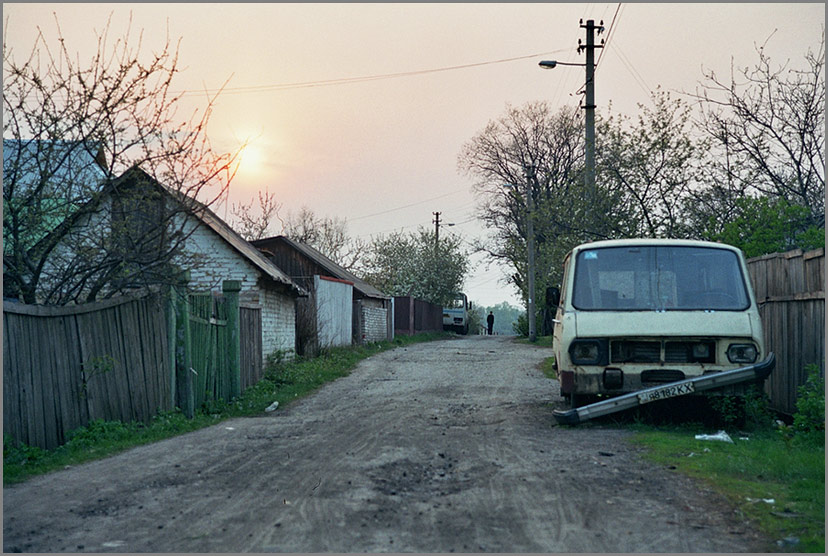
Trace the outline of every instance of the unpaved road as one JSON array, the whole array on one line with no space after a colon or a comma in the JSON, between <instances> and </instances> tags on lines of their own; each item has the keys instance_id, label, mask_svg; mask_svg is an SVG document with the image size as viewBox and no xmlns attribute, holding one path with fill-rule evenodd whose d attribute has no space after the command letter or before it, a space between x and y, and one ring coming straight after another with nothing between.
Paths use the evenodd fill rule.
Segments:
<instances>
[{"instance_id":1,"label":"unpaved road","mask_svg":"<svg viewBox=\"0 0 828 556\"><path fill-rule=\"evenodd\" d=\"M228 421L204 430L4 488L4 551L54 552L762 552L770 545L743 523L716 495L667 469L644 462L619 429L554 427L550 403L558 400L556 384L535 368L550 350L518 344L505 337L472 337L397 348L364 361L351 375L328 385L312 396L266 416Z\"/></svg>"}]
</instances>

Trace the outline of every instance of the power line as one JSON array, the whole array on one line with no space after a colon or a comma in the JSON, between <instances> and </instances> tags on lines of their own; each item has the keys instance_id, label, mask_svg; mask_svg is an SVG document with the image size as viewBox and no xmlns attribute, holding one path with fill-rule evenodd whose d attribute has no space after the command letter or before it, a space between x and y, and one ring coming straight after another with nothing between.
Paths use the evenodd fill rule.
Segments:
<instances>
[{"instance_id":1,"label":"power line","mask_svg":"<svg viewBox=\"0 0 828 556\"><path fill-rule=\"evenodd\" d=\"M464 192L462 191L455 191L441 195L406 205L389 209L375 213L365 215L352 218L346 218L346 222L349 222L389 213L418 205L438 199Z\"/></svg>"},{"instance_id":2,"label":"power line","mask_svg":"<svg viewBox=\"0 0 828 556\"><path fill-rule=\"evenodd\" d=\"M291 90L305 88L341 85L414 76L465 69L490 65L513 62L566 51L566 48L558 50L528 55L460 65L412 71L354 77L302 82L215 89L208 89L196 91L179 91L184 96L221 93L222 95Z\"/></svg>"},{"instance_id":3,"label":"power line","mask_svg":"<svg viewBox=\"0 0 828 556\"><path fill-rule=\"evenodd\" d=\"M651 95L651 90L650 88L632 64L632 63L620 48L620 47L616 45L614 51L618 56L622 63L630 73L636 83L640 86L647 96Z\"/></svg>"},{"instance_id":4,"label":"power line","mask_svg":"<svg viewBox=\"0 0 828 556\"><path fill-rule=\"evenodd\" d=\"M615 27L616 20L619 14L622 5L620 2L617 7L614 15L607 32L607 38L604 47L599 55L598 59L596 63L596 72L603 56L603 54L606 50L606 47L608 47L614 31Z\"/></svg>"}]
</instances>

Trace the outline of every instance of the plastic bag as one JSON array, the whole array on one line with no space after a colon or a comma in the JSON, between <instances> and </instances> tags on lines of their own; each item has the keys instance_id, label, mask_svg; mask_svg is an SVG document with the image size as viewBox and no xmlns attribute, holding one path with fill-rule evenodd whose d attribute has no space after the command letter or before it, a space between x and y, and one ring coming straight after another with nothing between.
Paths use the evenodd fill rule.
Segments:
<instances>
[{"instance_id":1,"label":"plastic bag","mask_svg":"<svg viewBox=\"0 0 828 556\"><path fill-rule=\"evenodd\" d=\"M695 435L695 439L700 440L722 441L729 443L733 443L732 439L725 431L721 430L716 433L717 434L709 435L707 434Z\"/></svg>"}]
</instances>

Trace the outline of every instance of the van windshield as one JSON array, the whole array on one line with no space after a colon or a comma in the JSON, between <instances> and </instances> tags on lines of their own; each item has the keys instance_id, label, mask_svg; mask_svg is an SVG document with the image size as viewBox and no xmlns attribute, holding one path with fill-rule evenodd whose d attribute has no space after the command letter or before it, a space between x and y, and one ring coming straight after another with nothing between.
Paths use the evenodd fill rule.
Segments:
<instances>
[{"instance_id":1,"label":"van windshield","mask_svg":"<svg viewBox=\"0 0 828 556\"><path fill-rule=\"evenodd\" d=\"M641 311L699 310L716 310L735 311L748 309L750 303L738 256L733 251L715 248L682 246L626 246L580 250L576 260L573 291L573 305L581 310Z\"/></svg>"},{"instance_id":2,"label":"van windshield","mask_svg":"<svg viewBox=\"0 0 828 556\"><path fill-rule=\"evenodd\" d=\"M465 296L459 295L449 302L448 308L454 308L461 309L465 307Z\"/></svg>"}]
</instances>

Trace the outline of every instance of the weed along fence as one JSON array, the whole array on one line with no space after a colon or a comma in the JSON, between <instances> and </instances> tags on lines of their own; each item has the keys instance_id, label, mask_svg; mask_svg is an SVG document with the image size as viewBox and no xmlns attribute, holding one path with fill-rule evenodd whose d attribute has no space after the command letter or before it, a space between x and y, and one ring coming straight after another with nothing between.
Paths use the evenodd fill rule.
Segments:
<instances>
[{"instance_id":1,"label":"weed along fence","mask_svg":"<svg viewBox=\"0 0 828 556\"><path fill-rule=\"evenodd\" d=\"M228 401L261 378L261 309L257 307L239 307L239 281L225 281L222 294L194 294L182 289L167 296L155 295L139 298L122 298L76 306L52 307L3 302L3 434L32 446L51 449L65 443L69 432L94 420L147 422L158 413L179 407L190 417L198 407L221 399Z\"/></svg>"},{"instance_id":2,"label":"weed along fence","mask_svg":"<svg viewBox=\"0 0 828 556\"><path fill-rule=\"evenodd\" d=\"M755 292L762 320L767 350L775 352L777 356L776 367L766 382L766 390L770 397L773 409L791 416L796 410L797 388L806 382L806 365L818 365L824 378L825 364L825 263L824 248L806 252L799 250L762 256L748 260L748 268Z\"/></svg>"},{"instance_id":3,"label":"weed along fence","mask_svg":"<svg viewBox=\"0 0 828 556\"><path fill-rule=\"evenodd\" d=\"M51 449L65 442L69 432L94 420L147 421L160 410L172 409L166 328L165 303L157 295L138 299L128 298L68 307L33 306L4 301L3 308L3 426L4 434L32 446Z\"/></svg>"}]
</instances>

